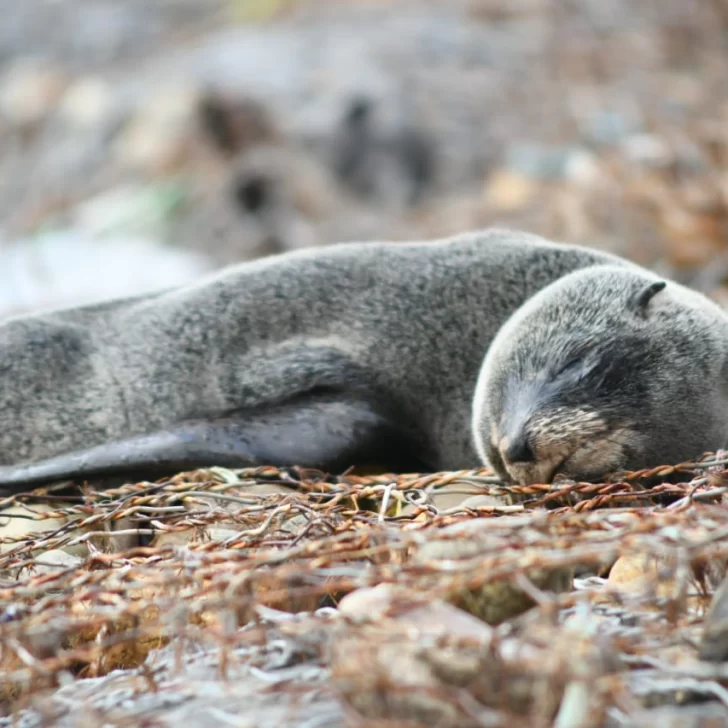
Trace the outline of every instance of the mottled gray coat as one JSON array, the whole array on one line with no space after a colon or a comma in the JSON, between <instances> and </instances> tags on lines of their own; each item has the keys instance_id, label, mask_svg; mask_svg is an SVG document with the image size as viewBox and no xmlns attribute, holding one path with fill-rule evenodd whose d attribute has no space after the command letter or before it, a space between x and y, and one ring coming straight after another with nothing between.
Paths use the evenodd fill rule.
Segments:
<instances>
[{"instance_id":1,"label":"mottled gray coat","mask_svg":"<svg viewBox=\"0 0 728 728\"><path fill-rule=\"evenodd\" d=\"M583 450L590 441L592 455L618 433L607 457L596 457L597 470L653 464L666 457L688 457L725 444L728 420L725 367L728 336L723 313L701 296L672 283L663 292L652 274L612 256L579 247L560 245L524 233L490 230L427 243L362 243L299 251L231 267L196 284L151 295L10 320L0 326L0 470L0 485L21 485L60 477L135 471L148 476L197 465L296 464L335 469L372 461L404 468L456 469L476 466L485 460L516 480L548 479L558 471L574 476L593 474ZM476 385L488 347L514 312L519 312L502 331L483 370L474 407Z\"/></svg>"}]
</instances>

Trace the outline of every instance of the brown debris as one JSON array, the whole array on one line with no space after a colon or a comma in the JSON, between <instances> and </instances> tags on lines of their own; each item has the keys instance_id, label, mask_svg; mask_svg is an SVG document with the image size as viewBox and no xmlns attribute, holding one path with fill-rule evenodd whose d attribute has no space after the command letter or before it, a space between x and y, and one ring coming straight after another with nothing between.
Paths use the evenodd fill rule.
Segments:
<instances>
[{"instance_id":1,"label":"brown debris","mask_svg":"<svg viewBox=\"0 0 728 728\"><path fill-rule=\"evenodd\" d=\"M9 711L51 711L57 726L73 725L69 705L91 695L98 705L98 720L184 720L191 726L210 724L216 711L283 726L320 714L333 726L346 725L603 725L606 721L700 698L727 703L720 664L712 668L702 660L722 660L720 607L716 605L702 628L707 601L724 576L728 548L724 494L728 462L715 458L623 475L618 483L506 486L484 470L428 474L327 475L296 469L200 470L157 483L137 483L102 492L89 489L64 501L26 494L2 501L0 509L32 509L29 533L0 534L0 660L2 696ZM122 675L136 686L126 708L103 706L103 696ZM439 489L460 493L461 504L434 505ZM143 539L129 549L115 539ZM52 522L53 529L38 530L39 521Z\"/></svg>"}]
</instances>

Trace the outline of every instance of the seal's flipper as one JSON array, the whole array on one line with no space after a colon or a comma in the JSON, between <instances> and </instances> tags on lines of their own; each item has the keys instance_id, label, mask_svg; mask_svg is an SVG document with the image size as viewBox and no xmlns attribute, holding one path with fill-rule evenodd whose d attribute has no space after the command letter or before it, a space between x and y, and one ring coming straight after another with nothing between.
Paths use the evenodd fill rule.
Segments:
<instances>
[{"instance_id":1,"label":"seal's flipper","mask_svg":"<svg viewBox=\"0 0 728 728\"><path fill-rule=\"evenodd\" d=\"M412 438L393 426L387 418L372 409L372 403L357 399L340 399L330 396L287 403L263 412L240 413L223 419L183 423L169 430L142 435L21 465L0 466L0 491L14 492L55 481L126 477L150 480L201 467L218 466L239 468L261 465L291 466L298 465L336 472L356 464L377 464L410 470L416 461L407 454L411 452Z\"/></svg>"}]
</instances>

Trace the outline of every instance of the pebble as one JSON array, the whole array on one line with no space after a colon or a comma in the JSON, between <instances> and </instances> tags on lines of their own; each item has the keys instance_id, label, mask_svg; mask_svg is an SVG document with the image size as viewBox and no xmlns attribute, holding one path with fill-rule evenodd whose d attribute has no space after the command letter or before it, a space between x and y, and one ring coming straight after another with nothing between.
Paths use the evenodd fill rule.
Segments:
<instances>
[{"instance_id":1,"label":"pebble","mask_svg":"<svg viewBox=\"0 0 728 728\"><path fill-rule=\"evenodd\" d=\"M192 140L197 131L196 115L198 98L198 92L191 88L180 87L163 90L147 101L122 130L112 144L112 153L117 162L124 167L138 169L154 175L175 171L183 164L190 149Z\"/></svg>"},{"instance_id":2,"label":"pebble","mask_svg":"<svg viewBox=\"0 0 728 728\"><path fill-rule=\"evenodd\" d=\"M412 556L412 563L438 569L438 564L454 561L468 562L506 547L505 539L493 532L491 519L479 518L460 522L439 530L438 536L445 537L429 541L421 546ZM533 599L508 577L496 580L483 582L467 588L454 587L446 597L449 602L491 625L499 624L524 612L534 606ZM526 577L539 589L556 593L569 591L573 586L574 569L570 567L549 569L537 568L528 570ZM500 516L497 524L502 527L506 523L512 523L514 529L524 522L517 516Z\"/></svg>"},{"instance_id":3,"label":"pebble","mask_svg":"<svg viewBox=\"0 0 728 728\"><path fill-rule=\"evenodd\" d=\"M558 147L543 146L536 144L518 144L510 148L506 155L506 166L509 172L530 180L546 181L569 180L576 182L593 181L598 176L599 170L596 158L584 148L576 146Z\"/></svg>"},{"instance_id":4,"label":"pebble","mask_svg":"<svg viewBox=\"0 0 728 728\"><path fill-rule=\"evenodd\" d=\"M76 81L68 87L59 104L59 111L62 118L67 122L79 130L98 128L112 115L114 106L112 93L107 83L101 78L97 76L86 76Z\"/></svg>"},{"instance_id":5,"label":"pebble","mask_svg":"<svg viewBox=\"0 0 728 728\"><path fill-rule=\"evenodd\" d=\"M451 637L467 637L487 644L492 636L492 628L466 612L446 602L431 599L425 595L394 584L383 583L373 587L361 588L344 596L338 604L339 612L356 622L377 622L389 618L402 621L422 634L432 637L447 635ZM403 605L408 606L403 614Z\"/></svg>"},{"instance_id":6,"label":"pebble","mask_svg":"<svg viewBox=\"0 0 728 728\"><path fill-rule=\"evenodd\" d=\"M52 112L67 83L65 75L59 70L32 59L21 59L16 61L8 68L0 79L0 114L13 126L21 129L33 126L45 120Z\"/></svg>"},{"instance_id":7,"label":"pebble","mask_svg":"<svg viewBox=\"0 0 728 728\"><path fill-rule=\"evenodd\" d=\"M670 147L666 141L658 135L650 134L637 134L627 137L622 143L622 149L628 161L632 163L650 168L665 168L672 160L673 156Z\"/></svg>"},{"instance_id":8,"label":"pebble","mask_svg":"<svg viewBox=\"0 0 728 728\"><path fill-rule=\"evenodd\" d=\"M517 171L508 169L498 169L491 175L486 184L484 195L486 204L500 211L515 211L523 208L534 199L538 191L538 186L534 179Z\"/></svg>"},{"instance_id":9,"label":"pebble","mask_svg":"<svg viewBox=\"0 0 728 728\"><path fill-rule=\"evenodd\" d=\"M619 144L626 138L639 132L640 125L636 118L623 112L611 111L598 111L588 116L583 124L583 134L588 141L598 146L613 146Z\"/></svg>"}]
</instances>

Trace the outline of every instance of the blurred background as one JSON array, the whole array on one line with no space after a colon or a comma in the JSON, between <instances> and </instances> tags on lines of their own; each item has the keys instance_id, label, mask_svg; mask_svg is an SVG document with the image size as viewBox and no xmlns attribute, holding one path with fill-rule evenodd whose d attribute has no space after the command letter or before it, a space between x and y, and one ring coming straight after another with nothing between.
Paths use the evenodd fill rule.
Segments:
<instances>
[{"instance_id":1,"label":"blurred background","mask_svg":"<svg viewBox=\"0 0 728 728\"><path fill-rule=\"evenodd\" d=\"M81 303L187 281L221 265L300 247L364 239L419 239L447 235L481 226L505 225L617 252L703 290L727 306L728 242L728 0L58 0L0 0L0 314Z\"/></svg>"}]
</instances>

